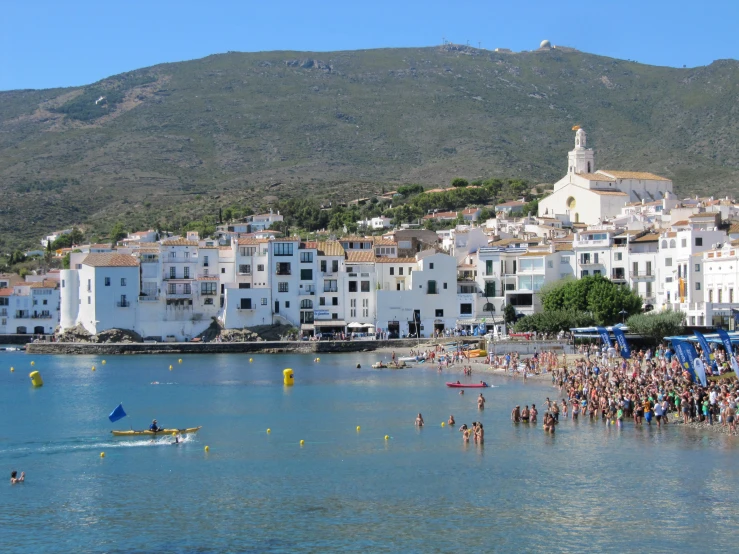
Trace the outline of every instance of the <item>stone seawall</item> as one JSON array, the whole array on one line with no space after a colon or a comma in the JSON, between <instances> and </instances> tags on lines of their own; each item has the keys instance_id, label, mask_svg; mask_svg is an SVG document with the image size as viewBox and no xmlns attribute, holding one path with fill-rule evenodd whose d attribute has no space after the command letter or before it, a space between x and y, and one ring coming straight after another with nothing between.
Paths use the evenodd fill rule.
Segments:
<instances>
[{"instance_id":1,"label":"stone seawall","mask_svg":"<svg viewBox=\"0 0 739 554\"><path fill-rule=\"evenodd\" d=\"M382 348L396 349L400 352L419 346L417 339L393 339L395 340L363 341L320 341L316 342L294 341L271 341L220 343L216 342L202 343L197 342L173 343L52 343L43 342L27 344L26 351L30 354L112 355L117 354L204 354L227 353L283 353L287 352L304 353L332 353L373 351ZM467 339L463 342L477 345L479 340ZM428 345L429 341L423 341L422 347ZM453 339L438 341L444 343Z\"/></svg>"}]
</instances>

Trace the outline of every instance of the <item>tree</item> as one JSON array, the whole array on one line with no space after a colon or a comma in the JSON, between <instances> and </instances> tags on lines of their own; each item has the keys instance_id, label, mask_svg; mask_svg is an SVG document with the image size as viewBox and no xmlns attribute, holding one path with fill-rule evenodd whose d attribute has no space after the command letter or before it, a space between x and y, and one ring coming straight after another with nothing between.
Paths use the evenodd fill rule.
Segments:
<instances>
[{"instance_id":1,"label":"tree","mask_svg":"<svg viewBox=\"0 0 739 554\"><path fill-rule=\"evenodd\" d=\"M62 268L65 269L70 269L70 261L71 255L72 254L68 253L62 258Z\"/></svg>"},{"instance_id":2,"label":"tree","mask_svg":"<svg viewBox=\"0 0 739 554\"><path fill-rule=\"evenodd\" d=\"M566 331L574 327L583 327L595 325L595 321L590 314L583 312L556 310L546 311L526 316L516 322L514 329L517 332L533 332L556 333L562 330Z\"/></svg>"},{"instance_id":3,"label":"tree","mask_svg":"<svg viewBox=\"0 0 739 554\"><path fill-rule=\"evenodd\" d=\"M679 335L683 333L685 321L685 313L678 311L673 311L669 310L667 311L633 315L627 319L626 323L631 333L651 338L655 344L659 343L667 336Z\"/></svg>"},{"instance_id":4,"label":"tree","mask_svg":"<svg viewBox=\"0 0 739 554\"><path fill-rule=\"evenodd\" d=\"M515 308L511 304L507 304L503 310L505 323L508 325L515 323L517 319L517 314Z\"/></svg>"},{"instance_id":5,"label":"tree","mask_svg":"<svg viewBox=\"0 0 739 554\"><path fill-rule=\"evenodd\" d=\"M460 178L455 178L452 182L452 187L458 188L462 188L466 187L470 184L469 183L466 179Z\"/></svg>"},{"instance_id":6,"label":"tree","mask_svg":"<svg viewBox=\"0 0 739 554\"><path fill-rule=\"evenodd\" d=\"M110 237L111 245L114 246L121 240L127 236L126 232L120 222L116 222L112 228L110 233Z\"/></svg>"}]
</instances>

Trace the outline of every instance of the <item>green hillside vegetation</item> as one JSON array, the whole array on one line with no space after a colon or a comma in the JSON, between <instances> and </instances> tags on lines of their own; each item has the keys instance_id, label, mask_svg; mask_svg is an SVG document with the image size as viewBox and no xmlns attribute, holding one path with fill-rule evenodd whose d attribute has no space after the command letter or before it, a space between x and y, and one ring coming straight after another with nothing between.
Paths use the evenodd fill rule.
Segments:
<instances>
[{"instance_id":1,"label":"green hillside vegetation","mask_svg":"<svg viewBox=\"0 0 739 554\"><path fill-rule=\"evenodd\" d=\"M294 199L309 199L317 205L337 204L415 183L431 189L458 179L472 183L498 178L549 184L563 176L574 124L583 124L596 151L597 167L649 171L674 179L678 194L729 194L739 174L738 63L729 59L703 67L683 69L655 67L562 49L508 54L450 45L443 47L319 53L291 52L229 53L181 63L164 64L112 77L85 87L1 92L0 102L0 253L16 245L30 246L51 230L79 224L89 236L105 237L117 221L128 230L152 226L162 229L182 229L189 225L214 226L219 209L260 211ZM459 197L407 200L401 219L417 217L429 209L457 209ZM471 202L488 203L524 195L503 185L484 199L469 191Z\"/></svg>"}]
</instances>

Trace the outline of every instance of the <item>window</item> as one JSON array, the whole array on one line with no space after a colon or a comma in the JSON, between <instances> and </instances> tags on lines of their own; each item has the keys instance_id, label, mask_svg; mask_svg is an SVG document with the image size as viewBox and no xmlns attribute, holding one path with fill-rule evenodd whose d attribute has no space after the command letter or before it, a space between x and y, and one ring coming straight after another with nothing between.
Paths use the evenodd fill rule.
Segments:
<instances>
[{"instance_id":1,"label":"window","mask_svg":"<svg viewBox=\"0 0 739 554\"><path fill-rule=\"evenodd\" d=\"M560 262L563 263L569 263L570 259L570 257L568 256L561 256Z\"/></svg>"},{"instance_id":2,"label":"window","mask_svg":"<svg viewBox=\"0 0 739 554\"><path fill-rule=\"evenodd\" d=\"M665 258L665 266L667 267L671 267L672 265L672 258Z\"/></svg>"},{"instance_id":3,"label":"window","mask_svg":"<svg viewBox=\"0 0 739 554\"><path fill-rule=\"evenodd\" d=\"M168 294L176 294L176 286L174 283L170 283L168 286Z\"/></svg>"},{"instance_id":4,"label":"window","mask_svg":"<svg viewBox=\"0 0 739 554\"><path fill-rule=\"evenodd\" d=\"M669 246L671 248L675 248L676 246L676 242L673 238L672 240L671 238Z\"/></svg>"},{"instance_id":5,"label":"window","mask_svg":"<svg viewBox=\"0 0 739 554\"><path fill-rule=\"evenodd\" d=\"M551 269L552 267L553 269L553 262L552 260L548 260L547 263L547 267Z\"/></svg>"},{"instance_id":6,"label":"window","mask_svg":"<svg viewBox=\"0 0 739 554\"><path fill-rule=\"evenodd\" d=\"M332 272L338 272L339 266L339 261L337 260L332 260Z\"/></svg>"},{"instance_id":7,"label":"window","mask_svg":"<svg viewBox=\"0 0 739 554\"><path fill-rule=\"evenodd\" d=\"M331 319L333 320L337 320L338 318L338 314L336 313L332 313L331 316L332 316Z\"/></svg>"},{"instance_id":8,"label":"window","mask_svg":"<svg viewBox=\"0 0 739 554\"><path fill-rule=\"evenodd\" d=\"M695 272L700 272L700 264L698 263L696 263L694 269Z\"/></svg>"},{"instance_id":9,"label":"window","mask_svg":"<svg viewBox=\"0 0 739 554\"><path fill-rule=\"evenodd\" d=\"M599 275L601 275L601 270L594 270L593 273L594 276Z\"/></svg>"},{"instance_id":10,"label":"window","mask_svg":"<svg viewBox=\"0 0 739 554\"><path fill-rule=\"evenodd\" d=\"M350 317L356 317L356 309L350 309Z\"/></svg>"},{"instance_id":11,"label":"window","mask_svg":"<svg viewBox=\"0 0 739 554\"><path fill-rule=\"evenodd\" d=\"M661 248L666 249L667 249L668 245L667 241L665 240L664 239L661 243Z\"/></svg>"},{"instance_id":12,"label":"window","mask_svg":"<svg viewBox=\"0 0 739 554\"><path fill-rule=\"evenodd\" d=\"M370 292L370 281L361 281L361 292Z\"/></svg>"},{"instance_id":13,"label":"window","mask_svg":"<svg viewBox=\"0 0 739 554\"><path fill-rule=\"evenodd\" d=\"M493 261L491 260L486 260L486 275L488 275L488 276L493 274Z\"/></svg>"},{"instance_id":14,"label":"window","mask_svg":"<svg viewBox=\"0 0 739 554\"><path fill-rule=\"evenodd\" d=\"M250 283L239 283L238 286L239 289L250 289L251 287Z\"/></svg>"},{"instance_id":15,"label":"window","mask_svg":"<svg viewBox=\"0 0 739 554\"><path fill-rule=\"evenodd\" d=\"M264 270L264 265L262 264L258 264L257 267L257 271L263 272Z\"/></svg>"},{"instance_id":16,"label":"window","mask_svg":"<svg viewBox=\"0 0 739 554\"><path fill-rule=\"evenodd\" d=\"M170 267L169 277L172 279L176 278L176 268L174 267Z\"/></svg>"},{"instance_id":17,"label":"window","mask_svg":"<svg viewBox=\"0 0 739 554\"><path fill-rule=\"evenodd\" d=\"M615 253L614 259L616 260L614 261L621 261L622 259L622 253L618 252L620 253Z\"/></svg>"},{"instance_id":18,"label":"window","mask_svg":"<svg viewBox=\"0 0 739 554\"><path fill-rule=\"evenodd\" d=\"M427 281L427 294L437 294L438 292L437 293L436 281L434 280L431 280Z\"/></svg>"},{"instance_id":19,"label":"window","mask_svg":"<svg viewBox=\"0 0 739 554\"><path fill-rule=\"evenodd\" d=\"M284 293L288 292L288 283L286 282L278 282L278 292L283 293Z\"/></svg>"},{"instance_id":20,"label":"window","mask_svg":"<svg viewBox=\"0 0 739 554\"><path fill-rule=\"evenodd\" d=\"M496 283L493 281L486 281L485 284L484 291L484 295L487 297L491 297L489 296L495 297L496 295Z\"/></svg>"},{"instance_id":21,"label":"window","mask_svg":"<svg viewBox=\"0 0 739 554\"><path fill-rule=\"evenodd\" d=\"M369 300L367 299L363 299L362 302L362 306L366 308L370 307L369 306Z\"/></svg>"},{"instance_id":22,"label":"window","mask_svg":"<svg viewBox=\"0 0 739 554\"><path fill-rule=\"evenodd\" d=\"M590 255L589 253L587 254L581 254L581 259L580 263L583 264L589 264L590 262Z\"/></svg>"},{"instance_id":23,"label":"window","mask_svg":"<svg viewBox=\"0 0 739 554\"><path fill-rule=\"evenodd\" d=\"M519 263L519 271L525 271L540 270L544 268L544 262L543 258L522 258Z\"/></svg>"},{"instance_id":24,"label":"window","mask_svg":"<svg viewBox=\"0 0 739 554\"><path fill-rule=\"evenodd\" d=\"M65 285L65 281L66 280L62 279L62 286L64 289Z\"/></svg>"},{"instance_id":25,"label":"window","mask_svg":"<svg viewBox=\"0 0 739 554\"><path fill-rule=\"evenodd\" d=\"M695 246L702 246L703 244L703 238L701 237L696 237L695 240Z\"/></svg>"},{"instance_id":26,"label":"window","mask_svg":"<svg viewBox=\"0 0 739 554\"><path fill-rule=\"evenodd\" d=\"M213 298L208 298L204 299L204 305L213 305L214 303Z\"/></svg>"},{"instance_id":27,"label":"window","mask_svg":"<svg viewBox=\"0 0 739 554\"><path fill-rule=\"evenodd\" d=\"M321 306L325 306L325 297L319 297L319 305Z\"/></svg>"},{"instance_id":28,"label":"window","mask_svg":"<svg viewBox=\"0 0 739 554\"><path fill-rule=\"evenodd\" d=\"M710 289L708 291L708 302L713 302L713 291L714 290Z\"/></svg>"},{"instance_id":29,"label":"window","mask_svg":"<svg viewBox=\"0 0 739 554\"><path fill-rule=\"evenodd\" d=\"M389 269L389 275L394 275L394 267L391 266Z\"/></svg>"},{"instance_id":30,"label":"window","mask_svg":"<svg viewBox=\"0 0 739 554\"><path fill-rule=\"evenodd\" d=\"M251 274L251 265L249 264L240 264L239 267L239 273L242 274Z\"/></svg>"},{"instance_id":31,"label":"window","mask_svg":"<svg viewBox=\"0 0 739 554\"><path fill-rule=\"evenodd\" d=\"M332 297L332 304L333 306L337 306L339 305L339 301L338 297Z\"/></svg>"},{"instance_id":32,"label":"window","mask_svg":"<svg viewBox=\"0 0 739 554\"><path fill-rule=\"evenodd\" d=\"M273 244L274 249L273 251L275 256L293 256L293 250L294 244L291 242L277 242Z\"/></svg>"},{"instance_id":33,"label":"window","mask_svg":"<svg viewBox=\"0 0 739 554\"><path fill-rule=\"evenodd\" d=\"M267 305L267 298L265 297L263 298L261 298L261 305Z\"/></svg>"},{"instance_id":34,"label":"window","mask_svg":"<svg viewBox=\"0 0 739 554\"><path fill-rule=\"evenodd\" d=\"M440 318L444 317L444 314L443 309L436 309L435 312L435 317Z\"/></svg>"},{"instance_id":35,"label":"window","mask_svg":"<svg viewBox=\"0 0 739 554\"><path fill-rule=\"evenodd\" d=\"M398 270L398 275L402 275L401 276L404 274L403 269L404 269L403 267L399 267Z\"/></svg>"},{"instance_id":36,"label":"window","mask_svg":"<svg viewBox=\"0 0 739 554\"><path fill-rule=\"evenodd\" d=\"M357 292L358 288L357 287L357 281L349 281L348 284L348 291L351 292Z\"/></svg>"},{"instance_id":37,"label":"window","mask_svg":"<svg viewBox=\"0 0 739 554\"><path fill-rule=\"evenodd\" d=\"M91 303L91 297L89 296L87 297L88 301L88 305L92 304Z\"/></svg>"},{"instance_id":38,"label":"window","mask_svg":"<svg viewBox=\"0 0 739 554\"><path fill-rule=\"evenodd\" d=\"M301 252L300 255L300 262L303 263L312 263L313 259L313 253L311 252Z\"/></svg>"},{"instance_id":39,"label":"window","mask_svg":"<svg viewBox=\"0 0 739 554\"><path fill-rule=\"evenodd\" d=\"M190 275L190 268L188 267L184 267L184 277L185 279L189 279Z\"/></svg>"},{"instance_id":40,"label":"window","mask_svg":"<svg viewBox=\"0 0 739 554\"><path fill-rule=\"evenodd\" d=\"M240 255L243 256L252 256L254 255L256 251L256 247L241 247L240 250Z\"/></svg>"},{"instance_id":41,"label":"window","mask_svg":"<svg viewBox=\"0 0 739 554\"><path fill-rule=\"evenodd\" d=\"M337 280L331 279L328 279L324 280L324 292L338 292Z\"/></svg>"},{"instance_id":42,"label":"window","mask_svg":"<svg viewBox=\"0 0 739 554\"><path fill-rule=\"evenodd\" d=\"M681 245L682 247L686 247L687 245L687 241L684 237L681 241Z\"/></svg>"},{"instance_id":43,"label":"window","mask_svg":"<svg viewBox=\"0 0 739 554\"><path fill-rule=\"evenodd\" d=\"M209 265L209 256L205 255L203 258L203 267L208 267Z\"/></svg>"},{"instance_id":44,"label":"window","mask_svg":"<svg viewBox=\"0 0 739 554\"><path fill-rule=\"evenodd\" d=\"M288 262L278 262L276 265L276 274L279 275L291 275L291 264Z\"/></svg>"},{"instance_id":45,"label":"window","mask_svg":"<svg viewBox=\"0 0 739 554\"><path fill-rule=\"evenodd\" d=\"M240 309L245 310L251 310L252 308L251 298L243 298L241 299L240 300Z\"/></svg>"},{"instance_id":46,"label":"window","mask_svg":"<svg viewBox=\"0 0 739 554\"><path fill-rule=\"evenodd\" d=\"M464 304L460 304L460 314L467 315L471 315L472 313L472 304L470 303L462 303Z\"/></svg>"},{"instance_id":47,"label":"window","mask_svg":"<svg viewBox=\"0 0 739 554\"><path fill-rule=\"evenodd\" d=\"M429 269L434 269L434 263L429 263Z\"/></svg>"},{"instance_id":48,"label":"window","mask_svg":"<svg viewBox=\"0 0 739 554\"><path fill-rule=\"evenodd\" d=\"M285 301L285 308L290 308L290 301Z\"/></svg>"},{"instance_id":49,"label":"window","mask_svg":"<svg viewBox=\"0 0 739 554\"><path fill-rule=\"evenodd\" d=\"M300 272L300 279L303 280L312 280L313 276L312 269L301 269Z\"/></svg>"},{"instance_id":50,"label":"window","mask_svg":"<svg viewBox=\"0 0 739 554\"><path fill-rule=\"evenodd\" d=\"M43 305L48 305L48 302L45 298L42 302Z\"/></svg>"},{"instance_id":51,"label":"window","mask_svg":"<svg viewBox=\"0 0 739 554\"><path fill-rule=\"evenodd\" d=\"M106 287L111 285L111 278L109 277L105 277L104 284Z\"/></svg>"},{"instance_id":52,"label":"window","mask_svg":"<svg viewBox=\"0 0 739 554\"><path fill-rule=\"evenodd\" d=\"M201 282L201 295L217 295L217 282Z\"/></svg>"},{"instance_id":53,"label":"window","mask_svg":"<svg viewBox=\"0 0 739 554\"><path fill-rule=\"evenodd\" d=\"M447 282L444 282L443 285L443 289L446 290L447 290L448 286L447 288Z\"/></svg>"},{"instance_id":54,"label":"window","mask_svg":"<svg viewBox=\"0 0 739 554\"><path fill-rule=\"evenodd\" d=\"M186 294L191 294L191 285L188 283L187 283L183 285L183 293Z\"/></svg>"},{"instance_id":55,"label":"window","mask_svg":"<svg viewBox=\"0 0 739 554\"><path fill-rule=\"evenodd\" d=\"M589 275L589 271L587 270L581 270L581 277L585 277Z\"/></svg>"},{"instance_id":56,"label":"window","mask_svg":"<svg viewBox=\"0 0 739 554\"><path fill-rule=\"evenodd\" d=\"M303 309L311 309L313 308L313 304L312 300L308 299L305 299L301 301L300 308Z\"/></svg>"},{"instance_id":57,"label":"window","mask_svg":"<svg viewBox=\"0 0 739 554\"><path fill-rule=\"evenodd\" d=\"M226 273L225 268L221 268L221 274L225 274Z\"/></svg>"},{"instance_id":58,"label":"window","mask_svg":"<svg viewBox=\"0 0 739 554\"><path fill-rule=\"evenodd\" d=\"M327 270L327 261L325 260L321 260L320 265L320 271L325 273Z\"/></svg>"},{"instance_id":59,"label":"window","mask_svg":"<svg viewBox=\"0 0 739 554\"><path fill-rule=\"evenodd\" d=\"M598 264L599 262L599 255L598 253L594 253L593 256L593 262L594 264Z\"/></svg>"}]
</instances>

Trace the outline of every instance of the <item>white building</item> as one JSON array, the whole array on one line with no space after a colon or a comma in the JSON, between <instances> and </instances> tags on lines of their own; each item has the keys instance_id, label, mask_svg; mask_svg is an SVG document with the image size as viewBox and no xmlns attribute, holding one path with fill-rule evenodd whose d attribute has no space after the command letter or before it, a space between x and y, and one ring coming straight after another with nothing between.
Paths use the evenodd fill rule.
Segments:
<instances>
[{"instance_id":1,"label":"white building","mask_svg":"<svg viewBox=\"0 0 739 554\"><path fill-rule=\"evenodd\" d=\"M59 283L50 279L43 279L35 282L17 282L13 283L2 280L6 287L0 289L0 334L53 334L59 320L60 297L59 292Z\"/></svg>"},{"instance_id":2,"label":"white building","mask_svg":"<svg viewBox=\"0 0 739 554\"><path fill-rule=\"evenodd\" d=\"M671 180L646 172L603 170L596 170L593 150L586 147L586 133L582 128L578 128L575 137L575 148L568 153L568 173L555 184L553 193L539 201L539 215L550 217L566 215L570 221L576 223L599 224L610 218L618 216L627 203L644 201L651 202L663 199L666 193L672 193L673 185Z\"/></svg>"}]
</instances>

